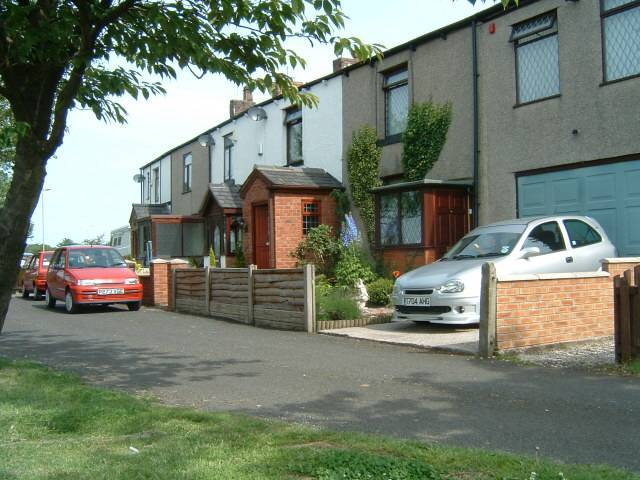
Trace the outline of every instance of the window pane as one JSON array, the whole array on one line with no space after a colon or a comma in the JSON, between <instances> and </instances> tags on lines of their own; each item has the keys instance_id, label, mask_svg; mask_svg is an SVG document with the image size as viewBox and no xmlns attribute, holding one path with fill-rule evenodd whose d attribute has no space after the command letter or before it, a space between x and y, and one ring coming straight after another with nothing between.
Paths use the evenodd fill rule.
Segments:
<instances>
[{"instance_id":1,"label":"window pane","mask_svg":"<svg viewBox=\"0 0 640 480\"><path fill-rule=\"evenodd\" d=\"M514 25L512 29L511 38L512 41L547 30L553 27L556 17L554 12L553 14L546 15L524 22Z\"/></svg>"},{"instance_id":2,"label":"window pane","mask_svg":"<svg viewBox=\"0 0 640 480\"><path fill-rule=\"evenodd\" d=\"M233 147L229 146L225 147L224 154L224 179L227 180L233 178L232 165Z\"/></svg>"},{"instance_id":3,"label":"window pane","mask_svg":"<svg viewBox=\"0 0 640 480\"><path fill-rule=\"evenodd\" d=\"M541 254L549 253L555 251L564 250L565 246L563 238L557 222L548 222L533 229L524 243L523 248L536 247L540 249Z\"/></svg>"},{"instance_id":4,"label":"window pane","mask_svg":"<svg viewBox=\"0 0 640 480\"><path fill-rule=\"evenodd\" d=\"M402 236L402 244L417 244L422 243L422 207L419 192L403 192L401 195L401 208L402 216L401 220Z\"/></svg>"},{"instance_id":5,"label":"window pane","mask_svg":"<svg viewBox=\"0 0 640 480\"><path fill-rule=\"evenodd\" d=\"M204 255L205 246L204 229L204 223L184 223L182 226L183 240L182 238L184 250L182 256L200 256Z\"/></svg>"},{"instance_id":6,"label":"window pane","mask_svg":"<svg viewBox=\"0 0 640 480\"><path fill-rule=\"evenodd\" d=\"M311 229L316 227L320 225L320 210L318 202L304 202L303 205L303 214L302 218L303 224L303 234L306 235Z\"/></svg>"},{"instance_id":7,"label":"window pane","mask_svg":"<svg viewBox=\"0 0 640 480\"><path fill-rule=\"evenodd\" d=\"M406 127L409 104L409 92L408 85L406 84L386 90L386 115L387 113L386 135L389 136L402 133Z\"/></svg>"},{"instance_id":8,"label":"window pane","mask_svg":"<svg viewBox=\"0 0 640 480\"><path fill-rule=\"evenodd\" d=\"M578 220L565 220L564 224L567 230L572 247L576 248L579 247L600 242L602 237L592 228L587 224Z\"/></svg>"},{"instance_id":9,"label":"window pane","mask_svg":"<svg viewBox=\"0 0 640 480\"><path fill-rule=\"evenodd\" d=\"M558 94L560 93L558 36L554 35L544 39L522 45L517 48L518 72L518 81L519 103L524 103Z\"/></svg>"},{"instance_id":10,"label":"window pane","mask_svg":"<svg viewBox=\"0 0 640 480\"><path fill-rule=\"evenodd\" d=\"M299 162L303 160L302 149L302 121L294 124L288 125L287 130L287 137L288 159L288 163L294 163Z\"/></svg>"},{"instance_id":11,"label":"window pane","mask_svg":"<svg viewBox=\"0 0 640 480\"><path fill-rule=\"evenodd\" d=\"M399 82L408 80L408 69L404 69L390 74L385 77L385 82L384 84L385 86L393 84Z\"/></svg>"},{"instance_id":12,"label":"window pane","mask_svg":"<svg viewBox=\"0 0 640 480\"><path fill-rule=\"evenodd\" d=\"M634 2L636 0L604 0L603 3L603 7L604 11L607 11L612 9L618 7L629 4Z\"/></svg>"},{"instance_id":13,"label":"window pane","mask_svg":"<svg viewBox=\"0 0 640 480\"><path fill-rule=\"evenodd\" d=\"M640 5L638 7L623 11L614 15L604 18L605 69L606 80L610 81L638 74L640 73Z\"/></svg>"},{"instance_id":14,"label":"window pane","mask_svg":"<svg viewBox=\"0 0 640 480\"><path fill-rule=\"evenodd\" d=\"M396 245L400 243L399 219L398 204L398 196L380 196L380 214L379 218L380 234L380 241L382 245Z\"/></svg>"},{"instance_id":15,"label":"window pane","mask_svg":"<svg viewBox=\"0 0 640 480\"><path fill-rule=\"evenodd\" d=\"M177 257L182 256L181 224L166 224L156 223L156 256L173 257Z\"/></svg>"}]
</instances>

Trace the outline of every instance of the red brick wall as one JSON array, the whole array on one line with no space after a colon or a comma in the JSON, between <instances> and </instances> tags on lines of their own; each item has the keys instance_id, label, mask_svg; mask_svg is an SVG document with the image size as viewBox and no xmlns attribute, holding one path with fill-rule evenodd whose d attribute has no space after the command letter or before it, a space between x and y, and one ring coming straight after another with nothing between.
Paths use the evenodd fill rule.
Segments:
<instances>
[{"instance_id":1,"label":"red brick wall","mask_svg":"<svg viewBox=\"0 0 640 480\"><path fill-rule=\"evenodd\" d=\"M144 306L150 306L154 305L154 296L153 277L150 275L139 275L138 277L141 284L143 288L143 299L142 301Z\"/></svg>"},{"instance_id":2,"label":"red brick wall","mask_svg":"<svg viewBox=\"0 0 640 480\"><path fill-rule=\"evenodd\" d=\"M172 311L172 300L171 296L172 290L172 271L178 268L189 268L189 263L183 260L177 259L169 261L159 259L151 261L150 272L150 278L149 282L152 286L152 292L150 295L150 305L165 307Z\"/></svg>"},{"instance_id":3,"label":"red brick wall","mask_svg":"<svg viewBox=\"0 0 640 480\"><path fill-rule=\"evenodd\" d=\"M253 205L257 203L267 202L270 198L270 193L264 181L260 178L256 178L251 184L251 188L247 191L243 201L243 210L242 214L245 222L245 231L243 239L243 248L247 265L254 264L253 251ZM273 219L272 205L269 209L270 219L272 225ZM270 224L270 231L273 229ZM273 260L273 251L271 255Z\"/></svg>"},{"instance_id":4,"label":"red brick wall","mask_svg":"<svg viewBox=\"0 0 640 480\"><path fill-rule=\"evenodd\" d=\"M633 270L635 266L640 265L640 258L634 257L629 258L621 258L606 260L602 263L603 270L610 273L612 278L618 275L623 275L626 270Z\"/></svg>"},{"instance_id":5,"label":"red brick wall","mask_svg":"<svg viewBox=\"0 0 640 480\"><path fill-rule=\"evenodd\" d=\"M302 203L306 200L315 200L320 202L321 223L329 225L337 232L338 222L336 214L336 203L329 193L316 194L288 193L277 192L274 197L274 204L275 220L274 224L275 236L275 242L271 241L274 255L271 260L275 259L275 268L292 268L296 266L296 259L291 256L291 252L295 249L303 238Z\"/></svg>"},{"instance_id":6,"label":"red brick wall","mask_svg":"<svg viewBox=\"0 0 640 480\"><path fill-rule=\"evenodd\" d=\"M501 350L584 340L614 335L613 286L610 276L602 273L593 274L539 275L539 280L518 280L500 279L497 285L496 340L497 349Z\"/></svg>"},{"instance_id":7,"label":"red brick wall","mask_svg":"<svg viewBox=\"0 0 640 480\"><path fill-rule=\"evenodd\" d=\"M382 256L385 267L391 271L398 271L402 274L407 272L413 269L433 262L439 258L438 253L435 249L422 248L410 249L391 248L389 249L378 250Z\"/></svg>"}]
</instances>

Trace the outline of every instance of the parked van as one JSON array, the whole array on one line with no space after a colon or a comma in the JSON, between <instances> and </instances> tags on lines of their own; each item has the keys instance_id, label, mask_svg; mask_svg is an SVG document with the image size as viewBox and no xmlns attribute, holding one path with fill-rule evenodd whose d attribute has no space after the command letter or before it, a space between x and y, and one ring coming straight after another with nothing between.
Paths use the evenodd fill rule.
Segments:
<instances>
[{"instance_id":1,"label":"parked van","mask_svg":"<svg viewBox=\"0 0 640 480\"><path fill-rule=\"evenodd\" d=\"M115 248L123 257L127 257L131 256L131 228L127 225L111 231L110 237L110 241L109 245Z\"/></svg>"}]
</instances>

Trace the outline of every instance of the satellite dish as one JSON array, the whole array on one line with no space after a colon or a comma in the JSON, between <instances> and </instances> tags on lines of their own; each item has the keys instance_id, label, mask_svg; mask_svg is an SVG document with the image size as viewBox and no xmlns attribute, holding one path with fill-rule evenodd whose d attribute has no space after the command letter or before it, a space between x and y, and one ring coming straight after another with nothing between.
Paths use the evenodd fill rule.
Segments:
<instances>
[{"instance_id":1,"label":"satellite dish","mask_svg":"<svg viewBox=\"0 0 640 480\"><path fill-rule=\"evenodd\" d=\"M212 134L213 133L205 133L207 134L203 134L198 137L198 142L201 146L205 147L216 144L215 143Z\"/></svg>"},{"instance_id":2,"label":"satellite dish","mask_svg":"<svg viewBox=\"0 0 640 480\"><path fill-rule=\"evenodd\" d=\"M134 182L138 183L142 183L144 180L144 176L141 174L137 174L133 176L133 178Z\"/></svg>"},{"instance_id":3,"label":"satellite dish","mask_svg":"<svg viewBox=\"0 0 640 480\"><path fill-rule=\"evenodd\" d=\"M268 118L266 112L263 108L259 107L252 107L247 110L247 114L252 120L256 121L260 121Z\"/></svg>"}]
</instances>

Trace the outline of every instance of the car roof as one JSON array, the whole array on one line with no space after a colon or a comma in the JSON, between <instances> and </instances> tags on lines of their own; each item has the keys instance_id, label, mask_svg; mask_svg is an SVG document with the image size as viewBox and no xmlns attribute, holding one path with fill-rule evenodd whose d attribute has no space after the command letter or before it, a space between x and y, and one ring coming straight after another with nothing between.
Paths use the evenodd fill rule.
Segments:
<instances>
[{"instance_id":1,"label":"car roof","mask_svg":"<svg viewBox=\"0 0 640 480\"><path fill-rule=\"evenodd\" d=\"M544 221L551 221L555 220L559 221L567 219L578 219L589 222L593 220L589 217L577 215L553 215L551 216L535 216L525 217L500 221L485 225L480 226L480 228L489 227L499 226L516 225L528 225L535 222Z\"/></svg>"},{"instance_id":2,"label":"car roof","mask_svg":"<svg viewBox=\"0 0 640 480\"><path fill-rule=\"evenodd\" d=\"M58 248L63 249L85 249L89 248L102 249L112 249L113 247L106 245L66 245Z\"/></svg>"}]
</instances>

